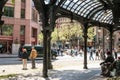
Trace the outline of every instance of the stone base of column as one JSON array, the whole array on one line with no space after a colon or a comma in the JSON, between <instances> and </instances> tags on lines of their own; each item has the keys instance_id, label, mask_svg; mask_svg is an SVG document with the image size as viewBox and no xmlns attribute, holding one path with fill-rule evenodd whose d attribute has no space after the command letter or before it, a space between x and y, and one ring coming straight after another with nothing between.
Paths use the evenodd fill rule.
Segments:
<instances>
[{"instance_id":1,"label":"stone base of column","mask_svg":"<svg viewBox=\"0 0 120 80\"><path fill-rule=\"evenodd\" d=\"M12 54L18 54L19 50L20 44L12 44Z\"/></svg>"}]
</instances>

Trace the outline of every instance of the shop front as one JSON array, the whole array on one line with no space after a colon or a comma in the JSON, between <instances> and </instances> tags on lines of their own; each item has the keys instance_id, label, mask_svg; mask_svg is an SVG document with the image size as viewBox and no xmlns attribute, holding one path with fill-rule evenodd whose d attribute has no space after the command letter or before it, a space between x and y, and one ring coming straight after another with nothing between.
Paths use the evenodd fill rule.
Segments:
<instances>
[{"instance_id":1,"label":"shop front","mask_svg":"<svg viewBox=\"0 0 120 80\"><path fill-rule=\"evenodd\" d=\"M12 45L13 39L12 41L12 36L0 36L0 54L12 54Z\"/></svg>"}]
</instances>

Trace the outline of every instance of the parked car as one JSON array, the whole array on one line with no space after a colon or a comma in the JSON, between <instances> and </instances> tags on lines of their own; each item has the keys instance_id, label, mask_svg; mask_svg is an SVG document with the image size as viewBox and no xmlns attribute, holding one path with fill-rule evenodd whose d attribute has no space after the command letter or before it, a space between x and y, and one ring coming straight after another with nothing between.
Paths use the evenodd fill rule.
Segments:
<instances>
[{"instance_id":1,"label":"parked car","mask_svg":"<svg viewBox=\"0 0 120 80\"><path fill-rule=\"evenodd\" d=\"M37 50L38 54L38 57L43 57L43 46L37 45L33 47ZM24 47L27 51L29 56L32 49L32 46L25 46L27 45L23 46L23 49ZM52 58L56 58L57 56L57 52L52 49L51 48L51 52Z\"/></svg>"}]
</instances>

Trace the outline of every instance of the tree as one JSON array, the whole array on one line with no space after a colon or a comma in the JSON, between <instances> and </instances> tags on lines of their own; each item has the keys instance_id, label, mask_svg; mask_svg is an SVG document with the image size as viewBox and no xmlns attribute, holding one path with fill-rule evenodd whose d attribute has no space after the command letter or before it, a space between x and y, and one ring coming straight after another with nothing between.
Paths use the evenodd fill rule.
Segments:
<instances>
[{"instance_id":1,"label":"tree","mask_svg":"<svg viewBox=\"0 0 120 80\"><path fill-rule=\"evenodd\" d=\"M88 35L87 33L88 36L89 41L90 40L94 40L94 36L96 35L94 31L94 27L92 27L88 29Z\"/></svg>"},{"instance_id":2,"label":"tree","mask_svg":"<svg viewBox=\"0 0 120 80\"><path fill-rule=\"evenodd\" d=\"M52 32L52 40L50 41L55 42L59 40L60 41L72 41L72 44L76 45L77 43L77 41L78 39L83 42L83 31L81 26L80 23L76 22L73 22L75 23L71 25L71 23L63 24L59 25L61 26L55 27L53 34ZM95 35L94 28L92 27L88 29L88 40L91 41L93 40ZM39 37L40 38L38 39L43 40L43 36L40 32Z\"/></svg>"}]
</instances>

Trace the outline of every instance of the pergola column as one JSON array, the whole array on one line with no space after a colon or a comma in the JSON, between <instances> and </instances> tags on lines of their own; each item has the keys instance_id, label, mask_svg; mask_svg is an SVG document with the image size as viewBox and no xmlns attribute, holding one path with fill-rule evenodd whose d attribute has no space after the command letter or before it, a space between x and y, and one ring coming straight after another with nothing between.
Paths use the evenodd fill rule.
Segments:
<instances>
[{"instance_id":1,"label":"pergola column","mask_svg":"<svg viewBox=\"0 0 120 80\"><path fill-rule=\"evenodd\" d=\"M112 38L113 32L113 28L111 27L109 31L111 33L109 35L110 39L110 43L109 48L111 53L112 53L113 45L112 46L113 41L112 43L113 39Z\"/></svg>"},{"instance_id":2,"label":"pergola column","mask_svg":"<svg viewBox=\"0 0 120 80\"><path fill-rule=\"evenodd\" d=\"M103 38L103 47L102 45L103 49L103 52L102 59L105 60L105 31L103 27L103 36L102 34Z\"/></svg>"},{"instance_id":3,"label":"pergola column","mask_svg":"<svg viewBox=\"0 0 120 80\"><path fill-rule=\"evenodd\" d=\"M50 26L49 24L50 30L48 36L49 37L48 42L48 69L52 69L53 67L51 61L51 56L52 58L51 53L51 35L54 29L55 25L55 9L54 4L56 3L52 4L51 2L49 11L50 13L49 17L50 21Z\"/></svg>"},{"instance_id":4,"label":"pergola column","mask_svg":"<svg viewBox=\"0 0 120 80\"><path fill-rule=\"evenodd\" d=\"M43 60L43 77L46 77L44 78L48 77L48 73L47 75L48 71L48 51L47 53L48 49L48 45L47 47L48 43L48 34L49 30L47 30L43 29L42 34L43 32L43 55L44 53Z\"/></svg>"},{"instance_id":5,"label":"pergola column","mask_svg":"<svg viewBox=\"0 0 120 80\"><path fill-rule=\"evenodd\" d=\"M51 32L52 34L51 30L48 35L48 69L53 69L53 66L51 62L51 56L52 58L51 51Z\"/></svg>"},{"instance_id":6,"label":"pergola column","mask_svg":"<svg viewBox=\"0 0 120 80\"><path fill-rule=\"evenodd\" d=\"M88 30L87 32L88 28L88 23L85 23L84 26L84 30L83 28L84 34L83 38L84 36L84 67L82 68L87 69L88 69L87 64L87 34Z\"/></svg>"},{"instance_id":7,"label":"pergola column","mask_svg":"<svg viewBox=\"0 0 120 80\"><path fill-rule=\"evenodd\" d=\"M43 35L44 39L43 40L44 52L43 67L43 77L46 77L44 78L48 77L48 69L52 69L53 67L51 61L51 33L53 32L55 24L55 17L54 4L49 4L51 5L46 5L45 9L46 7L45 11L46 11L44 15L45 15L44 20L45 18L45 22L43 21L44 22L43 29ZM50 19L50 23L49 21Z\"/></svg>"}]
</instances>

